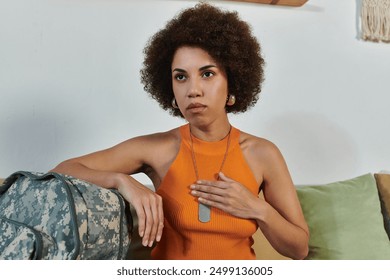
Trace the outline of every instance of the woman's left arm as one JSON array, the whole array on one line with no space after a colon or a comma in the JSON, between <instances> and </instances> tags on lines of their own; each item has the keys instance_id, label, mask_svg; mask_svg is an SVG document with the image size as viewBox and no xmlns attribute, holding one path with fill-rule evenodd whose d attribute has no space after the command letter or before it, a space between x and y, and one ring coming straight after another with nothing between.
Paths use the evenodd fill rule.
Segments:
<instances>
[{"instance_id":1,"label":"woman's left arm","mask_svg":"<svg viewBox=\"0 0 390 280\"><path fill-rule=\"evenodd\" d=\"M257 212L259 216L256 219L260 229L273 247L280 253L294 259L302 259L306 257L308 253L309 230L303 214L296 190L284 159L278 148L270 142L262 155L265 159L266 164L263 173L263 181L264 203L261 203L261 210Z\"/></svg>"}]
</instances>

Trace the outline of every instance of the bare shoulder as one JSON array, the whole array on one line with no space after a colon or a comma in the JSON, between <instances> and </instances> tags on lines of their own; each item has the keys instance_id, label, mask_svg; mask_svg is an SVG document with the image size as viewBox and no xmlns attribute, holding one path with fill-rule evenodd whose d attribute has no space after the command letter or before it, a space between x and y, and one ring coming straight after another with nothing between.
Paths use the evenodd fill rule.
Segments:
<instances>
[{"instance_id":1,"label":"bare shoulder","mask_svg":"<svg viewBox=\"0 0 390 280\"><path fill-rule=\"evenodd\" d=\"M244 156L248 164L252 170L255 177L259 183L263 184L267 184L271 181L275 181L275 178L285 178L289 180L290 176L288 170L285 160L278 147L272 142L264 138L259 137L249 134L245 132L240 132L240 146Z\"/></svg>"},{"instance_id":2,"label":"bare shoulder","mask_svg":"<svg viewBox=\"0 0 390 280\"><path fill-rule=\"evenodd\" d=\"M139 136L136 137L128 140L126 142L130 143L134 143L138 144L147 148L150 148L150 146L171 145L173 145L179 142L180 142L180 135L179 128L176 128L165 132L161 132L150 134Z\"/></svg>"},{"instance_id":3,"label":"bare shoulder","mask_svg":"<svg viewBox=\"0 0 390 280\"><path fill-rule=\"evenodd\" d=\"M142 168L140 171L144 173L150 177L156 187L158 186L164 177L173 161L174 161L180 148L181 140L180 131L178 127L169 131L141 136L132 140L138 143L135 145L137 157L141 159L141 164Z\"/></svg>"},{"instance_id":4,"label":"bare shoulder","mask_svg":"<svg viewBox=\"0 0 390 280\"><path fill-rule=\"evenodd\" d=\"M269 159L273 157L277 157L281 156L279 149L274 143L264 138L259 137L240 131L240 146L244 153L250 155L259 159L259 160L264 159Z\"/></svg>"},{"instance_id":5,"label":"bare shoulder","mask_svg":"<svg viewBox=\"0 0 390 280\"><path fill-rule=\"evenodd\" d=\"M153 161L153 159L157 159L168 155L175 152L178 148L180 144L180 133L178 128L176 128L171 130L164 132L155 133L146 135L138 136L125 141L114 147L125 152L130 152L135 155L139 158L141 158L144 163L151 164Z\"/></svg>"}]
</instances>

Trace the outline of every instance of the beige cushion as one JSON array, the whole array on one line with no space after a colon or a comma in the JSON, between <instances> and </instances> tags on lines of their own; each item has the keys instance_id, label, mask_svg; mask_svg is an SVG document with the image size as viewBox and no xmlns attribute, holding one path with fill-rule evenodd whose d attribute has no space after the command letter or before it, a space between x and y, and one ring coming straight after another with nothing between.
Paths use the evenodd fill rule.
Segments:
<instances>
[{"instance_id":1,"label":"beige cushion","mask_svg":"<svg viewBox=\"0 0 390 280\"><path fill-rule=\"evenodd\" d=\"M290 258L285 257L277 252L270 244L260 230L257 230L253 237L254 241L254 245L252 247L254 250L256 254L256 259L261 260L286 260Z\"/></svg>"},{"instance_id":2,"label":"beige cushion","mask_svg":"<svg viewBox=\"0 0 390 280\"><path fill-rule=\"evenodd\" d=\"M381 202L383 218L384 218L385 228L390 239L390 174L374 174L376 181L379 193L380 193Z\"/></svg>"},{"instance_id":3,"label":"beige cushion","mask_svg":"<svg viewBox=\"0 0 390 280\"><path fill-rule=\"evenodd\" d=\"M378 189L381 196L381 198L384 204L386 213L390 216L390 174L374 174L374 175L376 179Z\"/></svg>"}]
</instances>

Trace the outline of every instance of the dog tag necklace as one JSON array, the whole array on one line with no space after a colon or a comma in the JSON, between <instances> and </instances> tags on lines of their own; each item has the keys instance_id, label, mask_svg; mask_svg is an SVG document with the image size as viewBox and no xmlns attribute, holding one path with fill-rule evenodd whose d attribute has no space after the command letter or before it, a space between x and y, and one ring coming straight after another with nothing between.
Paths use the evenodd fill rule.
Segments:
<instances>
[{"instance_id":1,"label":"dog tag necklace","mask_svg":"<svg viewBox=\"0 0 390 280\"><path fill-rule=\"evenodd\" d=\"M211 207L202 203L198 203L198 217L199 221L205 223L210 221L211 215ZM191 152L193 163L194 169L196 177L196 181L200 180L199 179L199 175L197 165L194 148L192 133L190 129L191 150ZM231 127L230 125L229 131L227 137L227 141L226 150L224 154L223 158L218 174L222 171L224 164L226 160L230 144ZM219 179L219 174L218 177Z\"/></svg>"}]
</instances>

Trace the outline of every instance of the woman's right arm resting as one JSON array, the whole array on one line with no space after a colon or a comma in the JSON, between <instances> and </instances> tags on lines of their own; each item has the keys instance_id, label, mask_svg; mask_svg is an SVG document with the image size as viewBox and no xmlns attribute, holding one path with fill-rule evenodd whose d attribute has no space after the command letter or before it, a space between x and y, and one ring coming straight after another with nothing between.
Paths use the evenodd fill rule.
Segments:
<instances>
[{"instance_id":1,"label":"woman's right arm resting","mask_svg":"<svg viewBox=\"0 0 390 280\"><path fill-rule=\"evenodd\" d=\"M95 184L105 188L116 188L121 194L134 208L138 217L139 231L144 246L152 246L155 241L159 241L162 234L164 218L161 197L129 175L141 172L152 149L148 143L147 137L137 137L139 138L130 139L111 148L64 161L50 171L69 175Z\"/></svg>"}]
</instances>

